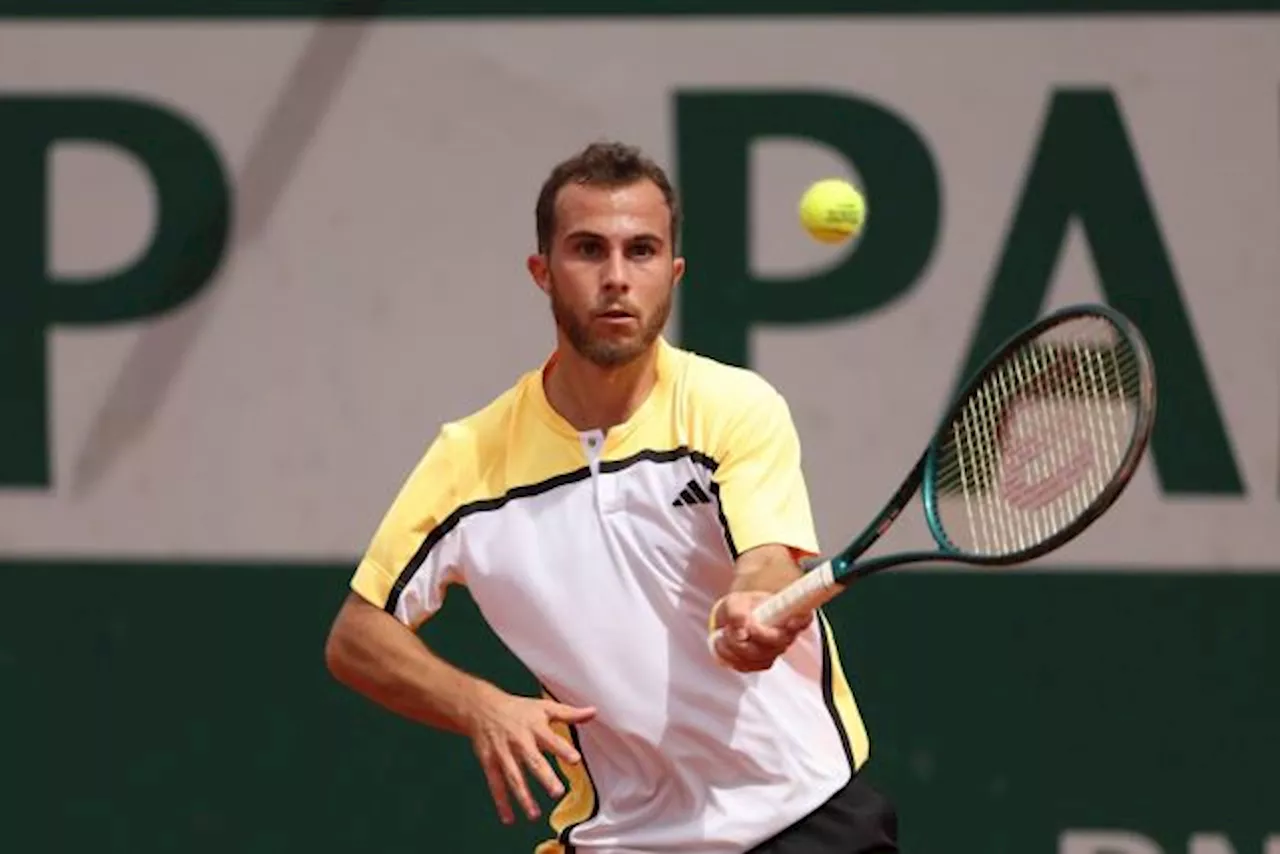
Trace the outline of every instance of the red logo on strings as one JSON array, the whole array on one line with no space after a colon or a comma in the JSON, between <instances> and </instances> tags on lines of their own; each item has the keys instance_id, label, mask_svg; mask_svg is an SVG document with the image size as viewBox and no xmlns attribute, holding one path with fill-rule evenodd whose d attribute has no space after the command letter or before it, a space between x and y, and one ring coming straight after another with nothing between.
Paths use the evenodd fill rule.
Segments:
<instances>
[{"instance_id":1,"label":"red logo on strings","mask_svg":"<svg viewBox=\"0 0 1280 854\"><path fill-rule=\"evenodd\" d=\"M1071 370L1072 359L1058 358L1035 382L1036 401L1027 401L1023 395L1006 406L998 433L1002 448L1001 481L1002 491L1007 502L1023 511L1039 510L1067 493L1095 462L1091 446L1082 432L1083 426L1069 416L1055 415L1048 411L1030 412L1033 407L1053 399L1047 388L1050 383L1065 381ZM1068 390L1063 397L1074 397ZM1052 418L1052 428L1045 430Z\"/></svg>"}]
</instances>

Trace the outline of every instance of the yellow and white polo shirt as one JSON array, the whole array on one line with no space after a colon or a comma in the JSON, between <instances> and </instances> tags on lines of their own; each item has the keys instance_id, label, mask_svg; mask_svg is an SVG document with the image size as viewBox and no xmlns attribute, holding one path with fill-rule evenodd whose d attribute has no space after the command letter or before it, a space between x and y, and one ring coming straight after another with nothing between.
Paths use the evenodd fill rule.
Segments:
<instances>
[{"instance_id":1,"label":"yellow and white polo shirt","mask_svg":"<svg viewBox=\"0 0 1280 854\"><path fill-rule=\"evenodd\" d=\"M584 759L580 766L560 769L570 787L549 818L556 836L538 851L738 853L806 815L844 785L868 755L868 739L826 621L821 619L767 672L745 675L716 664L707 647L708 609L730 588L736 555L761 544L784 543L803 556L818 553L795 428L784 400L759 374L701 357L660 340L657 385L628 422L606 431L577 432L546 400L541 369L528 372L486 408L443 426L387 511L352 579L352 589L415 629L440 608L449 584L464 584L493 631L557 700L598 708L597 718L568 732Z\"/></svg>"}]
</instances>

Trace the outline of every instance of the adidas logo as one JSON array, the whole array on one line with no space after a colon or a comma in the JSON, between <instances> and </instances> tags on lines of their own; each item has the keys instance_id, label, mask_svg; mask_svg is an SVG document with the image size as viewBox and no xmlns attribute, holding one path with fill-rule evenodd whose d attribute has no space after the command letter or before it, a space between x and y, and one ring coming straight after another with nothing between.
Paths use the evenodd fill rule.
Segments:
<instances>
[{"instance_id":1,"label":"adidas logo","mask_svg":"<svg viewBox=\"0 0 1280 854\"><path fill-rule=\"evenodd\" d=\"M707 504L711 503L711 499L698 483L694 480L690 480L682 490L677 498L673 501L672 506L675 507L690 506L700 504Z\"/></svg>"}]
</instances>

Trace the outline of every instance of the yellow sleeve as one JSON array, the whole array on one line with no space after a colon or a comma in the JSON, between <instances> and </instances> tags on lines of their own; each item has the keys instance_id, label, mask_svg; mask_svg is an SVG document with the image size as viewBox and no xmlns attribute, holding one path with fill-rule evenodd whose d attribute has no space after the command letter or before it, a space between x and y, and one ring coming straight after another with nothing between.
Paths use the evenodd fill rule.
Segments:
<instances>
[{"instance_id":1,"label":"yellow sleeve","mask_svg":"<svg viewBox=\"0 0 1280 854\"><path fill-rule=\"evenodd\" d=\"M720 503L735 556L757 546L770 543L789 546L798 558L816 555L819 549L806 482L802 471L800 442L786 401L771 386L764 386L762 393L750 395L748 404L741 406L726 426L716 454L718 465L713 477L718 486Z\"/></svg>"},{"instance_id":2,"label":"yellow sleeve","mask_svg":"<svg viewBox=\"0 0 1280 854\"><path fill-rule=\"evenodd\" d=\"M459 543L456 531L458 484L455 463L458 451L443 429L410 473L381 520L350 582L351 589L373 604L388 611L406 624L416 628L440 608L448 585L463 582Z\"/></svg>"}]
</instances>

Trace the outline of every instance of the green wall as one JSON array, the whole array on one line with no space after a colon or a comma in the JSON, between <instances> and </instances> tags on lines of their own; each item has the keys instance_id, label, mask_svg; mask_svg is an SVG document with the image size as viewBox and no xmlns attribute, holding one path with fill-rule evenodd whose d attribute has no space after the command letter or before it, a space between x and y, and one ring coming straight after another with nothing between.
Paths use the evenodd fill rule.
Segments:
<instances>
[{"instance_id":1,"label":"green wall","mask_svg":"<svg viewBox=\"0 0 1280 854\"><path fill-rule=\"evenodd\" d=\"M330 680L322 662L323 639L344 589L348 567L318 565L140 565L11 561L0 566L0 675L3 681L6 851L205 852L309 852L524 851L543 834L542 824L501 827L467 745L387 715ZM1030 854L1055 851L1062 828L1130 828L1179 853L1197 830L1226 833L1239 854L1261 852L1265 835L1278 831L1280 681L1269 677L1280 662L1280 576L1069 573L952 574L943 572L879 576L829 610L874 740L869 776L899 802L906 850L918 854ZM444 654L519 690L532 683L481 625L465 595L453 594L428 636Z\"/></svg>"}]
</instances>

